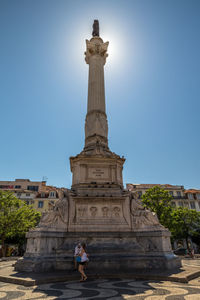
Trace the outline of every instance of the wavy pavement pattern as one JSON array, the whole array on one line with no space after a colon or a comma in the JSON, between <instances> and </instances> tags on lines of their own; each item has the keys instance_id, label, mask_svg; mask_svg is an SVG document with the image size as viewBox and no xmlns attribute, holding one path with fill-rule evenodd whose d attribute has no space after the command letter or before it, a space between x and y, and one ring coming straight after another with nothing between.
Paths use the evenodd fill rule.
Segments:
<instances>
[{"instance_id":1,"label":"wavy pavement pattern","mask_svg":"<svg viewBox=\"0 0 200 300\"><path fill-rule=\"evenodd\" d=\"M132 280L123 280L117 279L103 280L89 280L83 283L77 282L71 282L47 284L31 287L26 287L12 284L0 283L0 300L6 300L19 299L23 300L34 299L34 300L43 299L53 300L58 299L62 300L67 299L80 300L95 299L100 300L105 299L120 300L124 299L131 300L183 300L181 299L190 300L200 300L200 280L199 278L192 281L188 284L177 283L173 282L138 281Z\"/></svg>"}]
</instances>

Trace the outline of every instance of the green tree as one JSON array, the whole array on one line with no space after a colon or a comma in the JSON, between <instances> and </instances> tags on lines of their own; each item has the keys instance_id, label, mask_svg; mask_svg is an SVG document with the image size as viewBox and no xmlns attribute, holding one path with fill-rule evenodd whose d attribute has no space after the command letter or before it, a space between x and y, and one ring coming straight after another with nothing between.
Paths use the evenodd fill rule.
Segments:
<instances>
[{"instance_id":1,"label":"green tree","mask_svg":"<svg viewBox=\"0 0 200 300\"><path fill-rule=\"evenodd\" d=\"M17 236L21 236L25 234L29 229L35 227L39 221L41 214L28 205L23 201L16 198L12 192L8 191L0 191L0 238L2 246L2 253L5 257L5 240L12 237Z\"/></svg>"},{"instance_id":2,"label":"green tree","mask_svg":"<svg viewBox=\"0 0 200 300\"><path fill-rule=\"evenodd\" d=\"M156 186L147 190L142 196L142 202L144 206L148 208L152 211L156 213L161 224L169 229L172 235L172 240L179 239L185 239L187 244L187 248L189 249L189 237L199 238L200 226L200 212L186 208L181 207L177 208L173 208L171 205L172 196L165 189L158 187L160 186Z\"/></svg>"},{"instance_id":3,"label":"green tree","mask_svg":"<svg viewBox=\"0 0 200 300\"><path fill-rule=\"evenodd\" d=\"M169 227L169 231L170 230L172 234L172 238L177 239L185 239L187 244L187 248L189 249L189 245L188 241L189 237L195 236L199 230L200 226L200 212L191 209L180 207L179 208L173 209L171 213L171 223Z\"/></svg>"},{"instance_id":4,"label":"green tree","mask_svg":"<svg viewBox=\"0 0 200 300\"><path fill-rule=\"evenodd\" d=\"M142 202L144 206L145 207L156 213L159 220L162 225L166 227L169 227L170 222L170 218L171 212L173 209L171 205L172 196L169 193L169 192L158 186L154 186L154 187L147 190L142 196Z\"/></svg>"}]
</instances>

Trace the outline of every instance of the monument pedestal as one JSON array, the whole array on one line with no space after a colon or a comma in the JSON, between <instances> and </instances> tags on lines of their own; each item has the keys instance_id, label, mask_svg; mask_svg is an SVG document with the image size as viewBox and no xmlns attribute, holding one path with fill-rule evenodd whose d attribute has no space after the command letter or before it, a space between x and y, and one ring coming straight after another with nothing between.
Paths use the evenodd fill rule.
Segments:
<instances>
[{"instance_id":1,"label":"monument pedestal","mask_svg":"<svg viewBox=\"0 0 200 300\"><path fill-rule=\"evenodd\" d=\"M27 235L27 248L24 257L16 263L15 269L19 271L36 272L43 272L53 270L59 270L72 271L74 267L73 264L73 254L75 245L80 241L86 243L88 252L90 256L89 269L93 274L113 274L113 276L118 272L130 273L134 271L140 271L156 269L170 269L181 266L180 259L174 255L171 249L170 234L168 230L159 224L157 217L151 212L145 209L140 203L131 193L124 190L115 183L97 183L74 185L72 190L65 193L64 197L57 201L53 211L43 216L38 228L29 231Z\"/></svg>"},{"instance_id":2,"label":"monument pedestal","mask_svg":"<svg viewBox=\"0 0 200 300\"><path fill-rule=\"evenodd\" d=\"M40 231L34 230L29 232L28 236L28 244L25 256L17 262L15 269L20 271L33 272L44 272L52 270L59 270L72 271L74 267L73 262L73 255L74 245L80 240L86 242L90 261L88 266L90 271L95 274L114 274L118 272L132 273L137 271L140 272L146 270L169 270L180 266L180 259L173 254L169 242L169 234L168 230L162 231L118 232L76 232Z\"/></svg>"}]
</instances>

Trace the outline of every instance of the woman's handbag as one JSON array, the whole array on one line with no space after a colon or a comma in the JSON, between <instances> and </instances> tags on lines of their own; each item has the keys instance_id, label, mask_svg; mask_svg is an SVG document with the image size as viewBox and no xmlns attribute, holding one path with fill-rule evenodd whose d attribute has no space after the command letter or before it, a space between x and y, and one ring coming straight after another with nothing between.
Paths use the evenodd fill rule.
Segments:
<instances>
[{"instance_id":1,"label":"woman's handbag","mask_svg":"<svg viewBox=\"0 0 200 300\"><path fill-rule=\"evenodd\" d=\"M81 262L81 257L79 256L77 256L76 259L77 262Z\"/></svg>"}]
</instances>

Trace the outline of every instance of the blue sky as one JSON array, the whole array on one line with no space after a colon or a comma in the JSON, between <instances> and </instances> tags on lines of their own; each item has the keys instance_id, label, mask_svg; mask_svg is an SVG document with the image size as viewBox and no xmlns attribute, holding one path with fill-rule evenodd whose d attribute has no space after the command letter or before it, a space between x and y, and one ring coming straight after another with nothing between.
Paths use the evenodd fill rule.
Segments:
<instances>
[{"instance_id":1,"label":"blue sky","mask_svg":"<svg viewBox=\"0 0 200 300\"><path fill-rule=\"evenodd\" d=\"M200 32L200 0L103 0L99 1L35 0L0 0L0 35L1 39L0 56L0 127L1 131L0 156L0 180L12 180L16 178L29 178L33 180L42 180L43 176L48 178L47 183L53 185L71 187L71 177L69 157L78 154L84 146L84 124L87 100L88 65L84 62L85 40L91 37L93 19L99 19L101 37L110 43L108 51L109 55L105 68L106 103L109 128L109 146L112 151L126 158L124 169L124 184L129 183L166 183L183 185L187 188L200 188Z\"/></svg>"}]
</instances>

